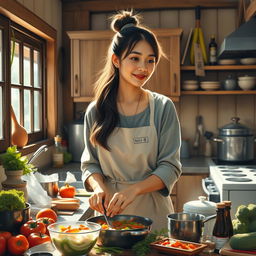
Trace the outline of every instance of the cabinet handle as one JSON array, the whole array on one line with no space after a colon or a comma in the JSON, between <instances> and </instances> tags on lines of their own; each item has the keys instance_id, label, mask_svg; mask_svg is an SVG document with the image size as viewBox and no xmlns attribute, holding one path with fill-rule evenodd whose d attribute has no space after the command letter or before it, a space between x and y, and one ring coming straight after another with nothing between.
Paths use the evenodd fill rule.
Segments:
<instances>
[{"instance_id":1,"label":"cabinet handle","mask_svg":"<svg viewBox=\"0 0 256 256\"><path fill-rule=\"evenodd\" d=\"M173 73L173 92L176 93L177 91L177 83L176 79L177 77L176 73ZM172 91L172 90L171 89L171 91Z\"/></svg>"},{"instance_id":2,"label":"cabinet handle","mask_svg":"<svg viewBox=\"0 0 256 256\"><path fill-rule=\"evenodd\" d=\"M78 74L75 74L75 89L74 87L75 91L75 95L79 94L78 93Z\"/></svg>"}]
</instances>

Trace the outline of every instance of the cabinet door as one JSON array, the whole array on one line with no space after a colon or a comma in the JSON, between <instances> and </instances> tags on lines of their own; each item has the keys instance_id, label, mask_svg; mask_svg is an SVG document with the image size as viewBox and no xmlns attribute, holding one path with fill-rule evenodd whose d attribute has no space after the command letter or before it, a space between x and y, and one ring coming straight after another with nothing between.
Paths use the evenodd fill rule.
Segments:
<instances>
[{"instance_id":1,"label":"cabinet door","mask_svg":"<svg viewBox=\"0 0 256 256\"><path fill-rule=\"evenodd\" d=\"M179 36L168 36L164 37L157 37L163 49L164 53L167 57L162 57L156 68L155 72L150 79L145 87L151 90L165 95L171 97L178 97L180 94L180 40Z\"/></svg>"},{"instance_id":2,"label":"cabinet door","mask_svg":"<svg viewBox=\"0 0 256 256\"><path fill-rule=\"evenodd\" d=\"M188 202L189 201L198 200L199 195L200 196L207 196L204 192L202 186L202 179L207 177L208 175L207 174L203 175L182 175L178 181L177 184L177 201L176 203L178 212L182 212L184 203Z\"/></svg>"},{"instance_id":3,"label":"cabinet door","mask_svg":"<svg viewBox=\"0 0 256 256\"><path fill-rule=\"evenodd\" d=\"M94 91L94 85L103 67L110 41L111 40L102 39L100 40L72 40L71 70L72 76L71 83L72 83L71 87L72 97L79 97L85 100L89 101L92 99Z\"/></svg>"}]
</instances>

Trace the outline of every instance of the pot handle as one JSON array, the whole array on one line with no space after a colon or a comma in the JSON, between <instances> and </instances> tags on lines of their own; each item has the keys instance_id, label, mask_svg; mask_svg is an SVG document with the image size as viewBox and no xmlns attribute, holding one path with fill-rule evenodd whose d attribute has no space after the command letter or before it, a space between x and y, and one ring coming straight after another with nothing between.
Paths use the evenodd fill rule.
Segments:
<instances>
[{"instance_id":1,"label":"pot handle","mask_svg":"<svg viewBox=\"0 0 256 256\"><path fill-rule=\"evenodd\" d=\"M213 138L214 143L215 142L219 142L223 143L225 141L223 139L215 138Z\"/></svg>"},{"instance_id":2,"label":"pot handle","mask_svg":"<svg viewBox=\"0 0 256 256\"><path fill-rule=\"evenodd\" d=\"M216 218L216 214L209 216L204 219L206 220L203 220L203 224L204 223L212 219Z\"/></svg>"},{"instance_id":3,"label":"pot handle","mask_svg":"<svg viewBox=\"0 0 256 256\"><path fill-rule=\"evenodd\" d=\"M121 232L121 236L131 235L134 236L146 235L151 231L149 230L144 230L142 231L129 231Z\"/></svg>"}]
</instances>

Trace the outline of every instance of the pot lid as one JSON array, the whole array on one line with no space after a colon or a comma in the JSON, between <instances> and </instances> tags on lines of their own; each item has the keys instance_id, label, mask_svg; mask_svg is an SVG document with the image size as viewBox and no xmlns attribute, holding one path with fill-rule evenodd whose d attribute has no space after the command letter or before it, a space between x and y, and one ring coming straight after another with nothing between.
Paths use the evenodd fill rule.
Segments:
<instances>
[{"instance_id":1,"label":"pot lid","mask_svg":"<svg viewBox=\"0 0 256 256\"><path fill-rule=\"evenodd\" d=\"M216 214L216 203L209 201L207 201L205 196L199 196L198 199L200 200L190 201L184 204L183 209L184 212L189 213L196 213L201 214L205 216L208 216Z\"/></svg>"},{"instance_id":2,"label":"pot lid","mask_svg":"<svg viewBox=\"0 0 256 256\"><path fill-rule=\"evenodd\" d=\"M219 128L219 131L220 135L252 135L250 129L243 125L239 123L240 118L236 117L232 117L231 119L232 121L233 122L226 125L221 128Z\"/></svg>"}]
</instances>

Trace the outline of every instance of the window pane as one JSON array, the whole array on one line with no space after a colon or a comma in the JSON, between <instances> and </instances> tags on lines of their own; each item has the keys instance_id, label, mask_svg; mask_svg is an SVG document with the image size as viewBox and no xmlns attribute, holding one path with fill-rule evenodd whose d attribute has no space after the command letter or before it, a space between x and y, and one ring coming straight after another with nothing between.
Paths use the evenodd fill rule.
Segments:
<instances>
[{"instance_id":1,"label":"window pane","mask_svg":"<svg viewBox=\"0 0 256 256\"><path fill-rule=\"evenodd\" d=\"M30 48L25 46L24 47L23 52L24 58L23 63L23 67L24 73L23 71L24 79L24 85L29 86L31 86L31 61Z\"/></svg>"},{"instance_id":2,"label":"window pane","mask_svg":"<svg viewBox=\"0 0 256 256\"><path fill-rule=\"evenodd\" d=\"M24 90L24 128L28 131L26 132L31 132L31 97L30 90Z\"/></svg>"},{"instance_id":3,"label":"window pane","mask_svg":"<svg viewBox=\"0 0 256 256\"><path fill-rule=\"evenodd\" d=\"M3 139L3 97L2 92L2 88L0 85L0 139Z\"/></svg>"},{"instance_id":4,"label":"window pane","mask_svg":"<svg viewBox=\"0 0 256 256\"><path fill-rule=\"evenodd\" d=\"M42 126L41 122L42 118L42 96L40 92L36 91L34 91L34 131L38 131L42 130Z\"/></svg>"},{"instance_id":5,"label":"window pane","mask_svg":"<svg viewBox=\"0 0 256 256\"><path fill-rule=\"evenodd\" d=\"M0 81L3 81L3 41L2 30L0 30Z\"/></svg>"},{"instance_id":6,"label":"window pane","mask_svg":"<svg viewBox=\"0 0 256 256\"><path fill-rule=\"evenodd\" d=\"M35 50L34 51L34 87L39 88L41 88L40 77L40 52L39 52Z\"/></svg>"},{"instance_id":7,"label":"window pane","mask_svg":"<svg viewBox=\"0 0 256 256\"><path fill-rule=\"evenodd\" d=\"M14 55L12 60L11 73L11 83L14 84L20 84L20 58L19 43L15 42ZM11 41L11 51L13 48L13 41Z\"/></svg>"},{"instance_id":8,"label":"window pane","mask_svg":"<svg viewBox=\"0 0 256 256\"><path fill-rule=\"evenodd\" d=\"M20 123L20 96L19 96L20 94L19 89L15 88L12 88L11 91L11 103L15 114L18 122Z\"/></svg>"}]
</instances>

